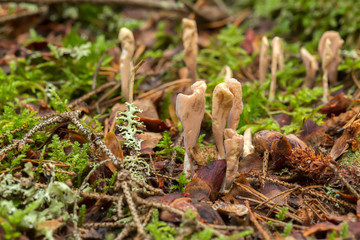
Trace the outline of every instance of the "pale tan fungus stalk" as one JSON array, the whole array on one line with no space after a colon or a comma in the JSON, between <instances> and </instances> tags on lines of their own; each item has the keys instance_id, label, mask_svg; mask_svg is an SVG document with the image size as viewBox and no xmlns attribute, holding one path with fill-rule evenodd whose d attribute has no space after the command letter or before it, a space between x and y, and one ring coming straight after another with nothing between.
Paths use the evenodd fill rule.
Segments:
<instances>
[{"instance_id":1,"label":"pale tan fungus stalk","mask_svg":"<svg viewBox=\"0 0 360 240\"><path fill-rule=\"evenodd\" d=\"M189 71L189 75L193 82L197 82L197 72L196 68L197 66L198 44L198 38L196 22L193 20L185 18L182 19L183 27L183 33L182 37L184 48L184 59L186 66L187 67Z\"/></svg>"},{"instance_id":2,"label":"pale tan fungus stalk","mask_svg":"<svg viewBox=\"0 0 360 240\"><path fill-rule=\"evenodd\" d=\"M324 52L325 50L326 40L329 39L331 43L330 47L333 55L331 62L327 67L328 77L329 82L333 85L335 85L337 81L338 70L338 66L341 61L340 55L340 51L344 41L340 36L338 32L332 31L326 31L322 36L319 42L318 48L319 54L323 59Z\"/></svg>"},{"instance_id":3,"label":"pale tan fungus stalk","mask_svg":"<svg viewBox=\"0 0 360 240\"><path fill-rule=\"evenodd\" d=\"M334 56L332 51L331 48L331 41L328 39L326 39L324 53L323 51L322 60L322 65L323 75L322 79L323 87L323 95L322 99L323 103L326 103L328 100L329 95L328 90L328 68L333 59Z\"/></svg>"},{"instance_id":4,"label":"pale tan fungus stalk","mask_svg":"<svg viewBox=\"0 0 360 240\"><path fill-rule=\"evenodd\" d=\"M178 94L176 101L176 114L181 122L184 130L184 144L186 152L184 162L184 172L187 177L191 177L194 173L193 164L193 160L190 151L196 144L199 136L201 125L205 110L205 91L207 87L205 81L198 81L192 85L191 88L193 92L191 95Z\"/></svg>"},{"instance_id":5,"label":"pale tan fungus stalk","mask_svg":"<svg viewBox=\"0 0 360 240\"><path fill-rule=\"evenodd\" d=\"M272 56L271 71L272 77L270 87L269 97L269 101L273 101L275 99L276 85L276 75L278 70L283 70L284 68L284 62L283 51L282 42L280 38L275 36L271 43L272 47Z\"/></svg>"},{"instance_id":6,"label":"pale tan fungus stalk","mask_svg":"<svg viewBox=\"0 0 360 240\"><path fill-rule=\"evenodd\" d=\"M228 128L224 130L225 139L224 143L225 147L226 157L225 156L226 162L226 175L223 181L222 187L220 192L225 193L229 192L236 177L237 176L239 160L243 152L244 140L243 136L236 133L236 131L232 129Z\"/></svg>"},{"instance_id":7,"label":"pale tan fungus stalk","mask_svg":"<svg viewBox=\"0 0 360 240\"><path fill-rule=\"evenodd\" d=\"M266 74L268 66L268 55L269 45L268 40L266 36L263 36L262 39L262 43L260 53L259 71L259 75L260 83L263 84L265 83L266 78Z\"/></svg>"},{"instance_id":8,"label":"pale tan fungus stalk","mask_svg":"<svg viewBox=\"0 0 360 240\"><path fill-rule=\"evenodd\" d=\"M242 93L242 88L241 83L237 80L233 78L231 78L227 81L226 82L230 91L233 95L234 96L233 101L233 105L230 111L227 122L227 127L236 130L238 126L240 120L240 116L243 110Z\"/></svg>"},{"instance_id":9,"label":"pale tan fungus stalk","mask_svg":"<svg viewBox=\"0 0 360 240\"><path fill-rule=\"evenodd\" d=\"M121 41L121 45L122 49L120 60L121 84L122 94L127 102L130 100L129 92L131 74L133 67L132 59L135 49L135 43L133 33L128 29L124 27L120 29L119 36L119 40Z\"/></svg>"},{"instance_id":10,"label":"pale tan fungus stalk","mask_svg":"<svg viewBox=\"0 0 360 240\"><path fill-rule=\"evenodd\" d=\"M306 68L306 75L303 87L308 87L308 88L312 87L315 80L316 74L319 68L318 63L314 56L309 53L305 48L301 48L300 53L302 59Z\"/></svg>"},{"instance_id":11,"label":"pale tan fungus stalk","mask_svg":"<svg viewBox=\"0 0 360 240\"><path fill-rule=\"evenodd\" d=\"M243 154L243 158L244 158L248 155L254 153L254 147L252 143L252 141L251 128L249 128L245 130L244 135L244 143Z\"/></svg>"},{"instance_id":12,"label":"pale tan fungus stalk","mask_svg":"<svg viewBox=\"0 0 360 240\"><path fill-rule=\"evenodd\" d=\"M229 66L225 65L222 69L220 73L219 72L219 76L223 76L224 78L224 82L226 82L232 78L233 76L233 74L231 68Z\"/></svg>"},{"instance_id":13,"label":"pale tan fungus stalk","mask_svg":"<svg viewBox=\"0 0 360 240\"><path fill-rule=\"evenodd\" d=\"M226 83L219 83L215 88L213 93L212 114L212 129L216 144L218 151L218 159L225 159L225 152L223 142L225 125L230 111L233 105L233 99L234 97Z\"/></svg>"}]
</instances>

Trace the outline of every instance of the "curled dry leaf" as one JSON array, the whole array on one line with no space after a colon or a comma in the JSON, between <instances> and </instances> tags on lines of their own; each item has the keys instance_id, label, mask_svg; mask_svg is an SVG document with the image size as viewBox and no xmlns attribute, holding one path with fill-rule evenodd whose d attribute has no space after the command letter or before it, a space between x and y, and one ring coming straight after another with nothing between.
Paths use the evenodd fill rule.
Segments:
<instances>
[{"instance_id":1,"label":"curled dry leaf","mask_svg":"<svg viewBox=\"0 0 360 240\"><path fill-rule=\"evenodd\" d=\"M207 203L193 201L195 202L193 203L197 210L199 214L202 221L203 222L207 223L220 225L224 225L224 221L223 220L217 211L216 211Z\"/></svg>"},{"instance_id":2,"label":"curled dry leaf","mask_svg":"<svg viewBox=\"0 0 360 240\"><path fill-rule=\"evenodd\" d=\"M199 200L202 199L209 199L213 201L217 198L219 192L225 175L226 169L226 162L223 158L223 160L217 160L211 162L201 169L197 171L191 181L187 185L185 189L185 193L190 193L191 197Z\"/></svg>"},{"instance_id":3,"label":"curled dry leaf","mask_svg":"<svg viewBox=\"0 0 360 240\"><path fill-rule=\"evenodd\" d=\"M154 152L153 150L160 141L162 139L162 135L160 133L152 132L142 132L144 133L137 134L137 138L142 140L141 145L141 152L144 154L154 154Z\"/></svg>"},{"instance_id":4,"label":"curled dry leaf","mask_svg":"<svg viewBox=\"0 0 360 240\"><path fill-rule=\"evenodd\" d=\"M292 149L297 148L303 149L308 148L307 144L296 136L297 135L291 134L287 135L286 134L286 139L288 140L290 144Z\"/></svg>"},{"instance_id":5,"label":"curled dry leaf","mask_svg":"<svg viewBox=\"0 0 360 240\"><path fill-rule=\"evenodd\" d=\"M311 236L309 235L314 234L318 232L335 231L339 230L340 229L339 226L337 226L329 222L322 222L317 224L313 226L312 226L307 229L303 231L303 235L306 237L307 236Z\"/></svg>"},{"instance_id":6,"label":"curled dry leaf","mask_svg":"<svg viewBox=\"0 0 360 240\"><path fill-rule=\"evenodd\" d=\"M311 147L315 149L321 145L323 143L324 143L326 138L324 129L318 125L310 118L305 120L301 129L300 136L301 139L310 147Z\"/></svg>"},{"instance_id":7,"label":"curled dry leaf","mask_svg":"<svg viewBox=\"0 0 360 240\"><path fill-rule=\"evenodd\" d=\"M271 161L269 161L269 167L272 169L281 169L287 165L287 160L288 158L291 154L291 146L288 140L285 136L279 137L281 138L276 139L272 142L270 151Z\"/></svg>"},{"instance_id":8,"label":"curled dry leaf","mask_svg":"<svg viewBox=\"0 0 360 240\"><path fill-rule=\"evenodd\" d=\"M166 131L170 129L170 127L166 125L167 124L163 121L159 119L153 119L142 117L141 118L140 116L139 121L143 123L148 131L157 133Z\"/></svg>"},{"instance_id":9,"label":"curled dry leaf","mask_svg":"<svg viewBox=\"0 0 360 240\"><path fill-rule=\"evenodd\" d=\"M277 121L280 127L281 127L291 124L292 118L292 116L288 114L284 113L278 113L280 114L275 114L273 115L273 119Z\"/></svg>"},{"instance_id":10,"label":"curled dry leaf","mask_svg":"<svg viewBox=\"0 0 360 240\"><path fill-rule=\"evenodd\" d=\"M341 137L336 140L330 152L330 155L333 160L335 160L341 155L346 152L349 146L349 142L351 142L351 140L358 140L356 139L360 131L360 120L356 120L358 121L352 122L348 126L344 126L344 131Z\"/></svg>"},{"instance_id":11,"label":"curled dry leaf","mask_svg":"<svg viewBox=\"0 0 360 240\"><path fill-rule=\"evenodd\" d=\"M348 97L343 93L331 98L330 101L325 104L318 112L323 114L327 114L328 117L331 117L333 115L338 115L346 111L350 106L353 102L353 100Z\"/></svg>"},{"instance_id":12,"label":"curled dry leaf","mask_svg":"<svg viewBox=\"0 0 360 240\"><path fill-rule=\"evenodd\" d=\"M272 182L266 181L264 186L262 190L261 191L262 194L269 198L272 198L272 202L274 202L281 206L286 205L287 201L288 201L290 196L279 195L282 191L283 192L289 189L283 186ZM278 195L280 196L273 198L273 197L277 195Z\"/></svg>"},{"instance_id":13,"label":"curled dry leaf","mask_svg":"<svg viewBox=\"0 0 360 240\"><path fill-rule=\"evenodd\" d=\"M105 144L117 158L121 159L121 160L123 164L123 152L120 143L117 138L115 134L113 132L109 132L106 136ZM113 172L111 173L115 173L117 170L115 166L112 161L108 162L104 164Z\"/></svg>"},{"instance_id":14,"label":"curled dry leaf","mask_svg":"<svg viewBox=\"0 0 360 240\"><path fill-rule=\"evenodd\" d=\"M258 155L259 154L253 153L252 154L248 154L247 156L242 158L242 159L239 163L239 172L242 173L247 173L251 171L257 171L262 170L263 166L263 158Z\"/></svg>"},{"instance_id":15,"label":"curled dry leaf","mask_svg":"<svg viewBox=\"0 0 360 240\"><path fill-rule=\"evenodd\" d=\"M329 119L324 121L324 123L322 126L325 132L332 135L337 135L342 129L345 124L349 122L352 118L357 117L357 116L360 111L360 107L354 107L353 109L349 110L344 113L342 113L338 116L333 116Z\"/></svg>"},{"instance_id":16,"label":"curled dry leaf","mask_svg":"<svg viewBox=\"0 0 360 240\"><path fill-rule=\"evenodd\" d=\"M199 202L188 197L179 196L177 197L173 197L166 202L161 203L166 204L183 212L191 211L189 212L193 213L197 213L196 218L202 222L220 225L224 224L224 222L220 216L212 207L207 204ZM173 213L171 213L165 210L166 211L162 211L160 216L161 220L169 222L181 222L181 217Z\"/></svg>"},{"instance_id":17,"label":"curled dry leaf","mask_svg":"<svg viewBox=\"0 0 360 240\"><path fill-rule=\"evenodd\" d=\"M187 212L189 210L191 214L197 213L196 214L196 218L200 220L200 216L196 208L191 201L191 198L185 197L181 197L175 199L169 203L169 206L177 209L183 212ZM161 220L169 222L179 222L181 221L181 217L173 213L166 211L162 211L160 215Z\"/></svg>"},{"instance_id":18,"label":"curled dry leaf","mask_svg":"<svg viewBox=\"0 0 360 240\"><path fill-rule=\"evenodd\" d=\"M184 18L183 20L182 18L183 28L183 33L182 37L184 48L184 60L186 65L189 70L189 75L194 83L197 79L197 73L196 69L197 65L198 45L198 38L196 22L195 21L190 19Z\"/></svg>"}]
</instances>

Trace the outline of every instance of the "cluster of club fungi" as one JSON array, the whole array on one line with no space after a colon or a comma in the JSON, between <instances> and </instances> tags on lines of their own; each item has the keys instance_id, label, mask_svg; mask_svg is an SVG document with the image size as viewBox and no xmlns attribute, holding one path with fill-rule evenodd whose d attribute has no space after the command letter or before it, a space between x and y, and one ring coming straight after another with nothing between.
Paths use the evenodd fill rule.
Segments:
<instances>
[{"instance_id":1,"label":"cluster of club fungi","mask_svg":"<svg viewBox=\"0 0 360 240\"><path fill-rule=\"evenodd\" d=\"M267 147L266 135L270 132L259 132L255 135L253 140L257 142L255 148L252 143L251 129L247 129L243 136L236 132L243 109L242 96L242 87L240 82L232 77L231 69L226 65L221 73L224 77L224 82L217 85L213 91L212 106L212 130L216 145L219 159L226 159L226 174L220 192L225 193L229 192L237 175L239 160L254 152L256 146L262 152L271 147L271 141ZM188 75L192 82L191 88L185 90L187 94L179 93L176 99L176 115L182 124L184 133L184 146L186 151L183 171L188 178L194 176L194 165L197 159L192 154L192 150L196 145L200 133L201 125L205 111L205 93L207 86L204 80L197 79L197 69L198 39L196 21L189 19L183 19L183 33L182 37L184 48L184 61L188 71ZM322 61L322 73L323 95L322 102L327 103L329 96L328 85L337 83L337 69L340 62L340 50L344 42L338 33L333 31L327 31L322 36L319 43L318 51ZM126 28L122 28L119 33L122 49L120 69L122 82L122 93L127 101L132 101L132 92L134 79L132 58L135 48L134 38L132 32ZM275 99L276 85L276 73L284 69L284 57L282 40L278 37L274 37L271 42L272 53L271 58L271 80L268 98L270 102ZM313 88L319 65L315 57L304 48L300 49L300 54L306 69L306 75L304 79L303 87ZM261 47L259 61L259 79L261 84L265 83L270 58L269 53L269 41L265 35L261 40ZM307 148L306 144L294 135L286 135L286 142L301 149ZM283 138L282 134L278 133L278 139Z\"/></svg>"}]
</instances>

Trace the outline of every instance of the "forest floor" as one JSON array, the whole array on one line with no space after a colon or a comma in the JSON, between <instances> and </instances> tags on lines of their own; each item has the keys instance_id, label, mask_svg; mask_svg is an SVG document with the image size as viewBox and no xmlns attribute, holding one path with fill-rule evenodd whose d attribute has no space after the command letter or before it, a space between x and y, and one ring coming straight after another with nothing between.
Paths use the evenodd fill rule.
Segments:
<instances>
[{"instance_id":1,"label":"forest floor","mask_svg":"<svg viewBox=\"0 0 360 240\"><path fill-rule=\"evenodd\" d=\"M115 1L111 4L67 3L38 4L30 3L1 3L0 9L0 239L300 239L360 239L360 106L360 77L359 34L356 28L350 29L351 22L345 14L352 6L342 0L334 11L342 25L333 22L324 10L334 8L331 4L304 4L301 9L296 3L277 5L271 1L238 4L234 1ZM307 11L313 11L321 21L310 21ZM295 18L286 17L289 11ZM179 94L192 95L192 99Z\"/></svg>"}]
</instances>

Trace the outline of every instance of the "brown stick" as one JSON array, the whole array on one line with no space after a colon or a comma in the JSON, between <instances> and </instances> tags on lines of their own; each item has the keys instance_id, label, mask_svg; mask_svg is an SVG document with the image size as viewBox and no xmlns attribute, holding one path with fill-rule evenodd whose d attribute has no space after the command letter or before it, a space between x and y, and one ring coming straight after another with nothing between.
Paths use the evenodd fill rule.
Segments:
<instances>
[{"instance_id":1,"label":"brown stick","mask_svg":"<svg viewBox=\"0 0 360 240\"><path fill-rule=\"evenodd\" d=\"M255 215L254 214L251 210L249 203L250 202L246 200L245 202L244 202L246 206L248 209L250 217L251 222L253 222L253 223L265 240L269 240L271 239L267 232L266 232L258 222Z\"/></svg>"},{"instance_id":2,"label":"brown stick","mask_svg":"<svg viewBox=\"0 0 360 240\"><path fill-rule=\"evenodd\" d=\"M70 108L74 107L80 103L88 99L92 96L98 93L103 91L108 88L117 84L116 82L110 82L106 83L101 86L93 91L90 92L79 98L75 100L71 103L69 104L69 108Z\"/></svg>"},{"instance_id":3,"label":"brown stick","mask_svg":"<svg viewBox=\"0 0 360 240\"><path fill-rule=\"evenodd\" d=\"M137 97L136 99L143 99L148 97L157 92L167 88L170 87L177 85L182 85L189 84L191 83L191 79L179 79L168 83L166 83L156 88L142 94Z\"/></svg>"}]
</instances>

